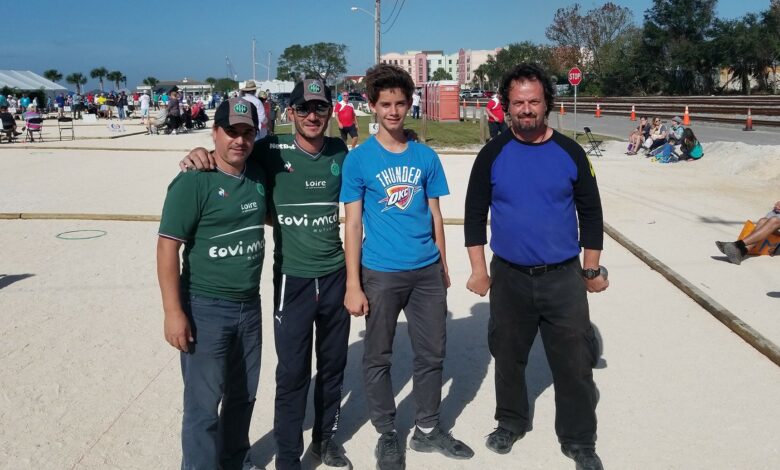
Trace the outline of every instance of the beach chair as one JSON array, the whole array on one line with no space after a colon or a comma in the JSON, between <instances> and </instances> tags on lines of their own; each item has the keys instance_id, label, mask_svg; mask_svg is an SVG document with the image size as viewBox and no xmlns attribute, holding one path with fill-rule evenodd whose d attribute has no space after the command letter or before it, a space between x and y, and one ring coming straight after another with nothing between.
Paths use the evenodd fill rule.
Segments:
<instances>
[{"instance_id":1,"label":"beach chair","mask_svg":"<svg viewBox=\"0 0 780 470\"><path fill-rule=\"evenodd\" d=\"M64 131L67 137L68 130L69 132L70 130L71 140L75 140L74 126L73 117L61 117L57 119L60 140L61 142L63 135Z\"/></svg>"},{"instance_id":2,"label":"beach chair","mask_svg":"<svg viewBox=\"0 0 780 470\"><path fill-rule=\"evenodd\" d=\"M598 157L603 156L601 146L603 142L602 140L597 140L593 135L590 128L586 126L584 129L587 139L588 139L589 147L586 152L586 155L594 155Z\"/></svg>"}]
</instances>

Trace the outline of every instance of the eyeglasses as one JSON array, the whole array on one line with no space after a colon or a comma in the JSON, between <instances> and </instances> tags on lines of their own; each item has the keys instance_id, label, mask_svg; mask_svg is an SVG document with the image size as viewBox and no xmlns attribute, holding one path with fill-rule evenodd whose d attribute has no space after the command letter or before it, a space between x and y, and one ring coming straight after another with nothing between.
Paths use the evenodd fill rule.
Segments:
<instances>
[{"instance_id":1,"label":"eyeglasses","mask_svg":"<svg viewBox=\"0 0 780 470\"><path fill-rule=\"evenodd\" d=\"M293 108L297 116L302 117L306 117L313 111L317 116L324 117L330 115L330 105L328 104L317 102L319 103L310 103L300 104L293 106Z\"/></svg>"}]
</instances>

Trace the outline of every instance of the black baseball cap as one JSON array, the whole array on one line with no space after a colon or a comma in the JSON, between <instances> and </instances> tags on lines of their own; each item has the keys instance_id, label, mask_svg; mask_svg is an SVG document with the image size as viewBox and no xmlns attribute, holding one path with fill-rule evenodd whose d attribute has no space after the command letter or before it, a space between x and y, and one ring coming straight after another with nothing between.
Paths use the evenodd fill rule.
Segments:
<instances>
[{"instance_id":1,"label":"black baseball cap","mask_svg":"<svg viewBox=\"0 0 780 470\"><path fill-rule=\"evenodd\" d=\"M321 101L327 104L331 104L332 101L330 89L324 84L322 80L316 79L306 79L296 84L290 96L290 105L293 106L305 103L311 101Z\"/></svg>"},{"instance_id":2,"label":"black baseball cap","mask_svg":"<svg viewBox=\"0 0 780 470\"><path fill-rule=\"evenodd\" d=\"M246 124L251 126L256 129L259 129L258 115L254 104L244 99L235 97L221 103L217 109L214 118L214 124L219 127L226 128L234 126L238 124Z\"/></svg>"}]
</instances>

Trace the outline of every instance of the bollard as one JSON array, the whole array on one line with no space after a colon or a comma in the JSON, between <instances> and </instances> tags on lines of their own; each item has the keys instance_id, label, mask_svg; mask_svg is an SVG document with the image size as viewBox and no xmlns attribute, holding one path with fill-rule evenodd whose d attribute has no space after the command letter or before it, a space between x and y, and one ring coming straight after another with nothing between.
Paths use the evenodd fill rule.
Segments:
<instances>
[{"instance_id":1,"label":"bollard","mask_svg":"<svg viewBox=\"0 0 780 470\"><path fill-rule=\"evenodd\" d=\"M479 122L480 130L480 142L483 146L487 142L489 133L488 128L487 117L485 113L483 113L480 118Z\"/></svg>"}]
</instances>

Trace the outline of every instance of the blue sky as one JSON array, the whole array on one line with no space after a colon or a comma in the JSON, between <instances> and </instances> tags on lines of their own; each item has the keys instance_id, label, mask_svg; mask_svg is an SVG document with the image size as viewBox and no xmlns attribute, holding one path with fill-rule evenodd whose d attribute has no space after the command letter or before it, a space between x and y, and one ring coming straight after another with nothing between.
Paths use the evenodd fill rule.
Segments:
<instances>
[{"instance_id":1,"label":"blue sky","mask_svg":"<svg viewBox=\"0 0 780 470\"><path fill-rule=\"evenodd\" d=\"M374 0L240 0L219 2L198 0L77 0L69 3L58 0L38 0L34 2L14 2L13 14L5 16L3 42L0 48L0 69L32 70L38 74L52 67L64 75L79 71L89 78L90 70L99 66L122 71L128 78L128 87L134 87L150 75L162 80L187 78L226 77L225 56L229 58L240 80L252 78L251 39L256 37L257 79L265 79L269 49L271 53L271 78L275 77L276 58L290 45L323 42L342 43L348 45L347 62L348 74L362 74L373 62L373 18L364 13L349 11L352 5L373 12ZM382 0L382 20L388 20L394 5L403 6L392 29L389 22L382 26L382 53L410 50L442 50L450 54L460 49L489 49L524 40L547 44L544 33L556 10L572 3L565 1L506 0L502 2L486 2L455 0ZM716 14L722 18L734 18L768 9L769 0L719 0ZM644 12L652 5L652 0L612 0L631 9L636 23L641 24ZM602 5L604 1L580 1L586 10ZM88 89L96 86L96 81L89 79Z\"/></svg>"}]
</instances>

